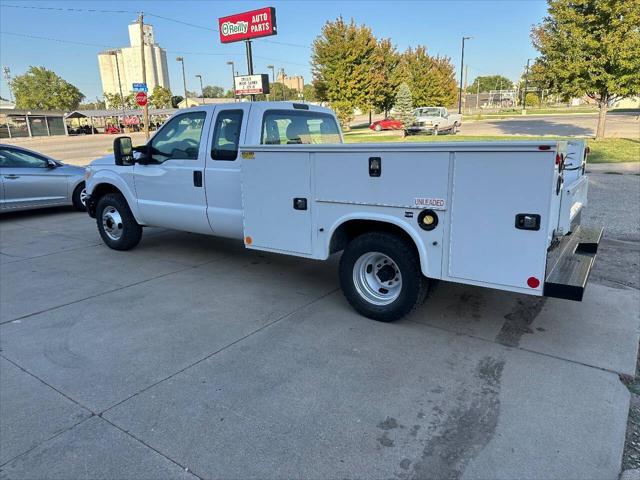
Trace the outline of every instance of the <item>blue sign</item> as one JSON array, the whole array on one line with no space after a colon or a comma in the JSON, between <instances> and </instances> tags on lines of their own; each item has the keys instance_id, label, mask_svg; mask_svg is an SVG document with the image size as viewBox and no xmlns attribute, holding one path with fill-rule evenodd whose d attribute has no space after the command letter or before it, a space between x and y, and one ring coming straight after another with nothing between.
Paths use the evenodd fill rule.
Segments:
<instances>
[{"instance_id":1,"label":"blue sign","mask_svg":"<svg viewBox=\"0 0 640 480\"><path fill-rule=\"evenodd\" d=\"M148 92L148 89L146 83L133 83L132 88L133 86L132 90L135 92Z\"/></svg>"}]
</instances>

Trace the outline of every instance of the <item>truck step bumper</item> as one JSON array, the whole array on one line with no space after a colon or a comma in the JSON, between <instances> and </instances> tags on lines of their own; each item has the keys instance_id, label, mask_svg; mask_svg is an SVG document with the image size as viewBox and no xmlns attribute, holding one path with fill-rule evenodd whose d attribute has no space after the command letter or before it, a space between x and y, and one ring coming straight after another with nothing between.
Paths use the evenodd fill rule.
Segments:
<instances>
[{"instance_id":1,"label":"truck step bumper","mask_svg":"<svg viewBox=\"0 0 640 480\"><path fill-rule=\"evenodd\" d=\"M587 282L596 257L597 251L603 232L602 228L591 229L578 226L575 231L563 238L558 246L548 254L546 275L543 294L545 296L578 301L582 300Z\"/></svg>"}]
</instances>

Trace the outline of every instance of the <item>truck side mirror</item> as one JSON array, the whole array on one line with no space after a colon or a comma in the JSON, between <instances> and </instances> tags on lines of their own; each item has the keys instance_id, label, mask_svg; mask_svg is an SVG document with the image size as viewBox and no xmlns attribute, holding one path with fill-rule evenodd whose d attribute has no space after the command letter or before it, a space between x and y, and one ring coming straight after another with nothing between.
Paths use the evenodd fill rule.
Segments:
<instances>
[{"instance_id":1,"label":"truck side mirror","mask_svg":"<svg viewBox=\"0 0 640 480\"><path fill-rule=\"evenodd\" d=\"M132 165L134 162L132 142L131 137L118 137L114 139L114 144L113 148L114 152L115 162L116 165L123 166Z\"/></svg>"}]
</instances>

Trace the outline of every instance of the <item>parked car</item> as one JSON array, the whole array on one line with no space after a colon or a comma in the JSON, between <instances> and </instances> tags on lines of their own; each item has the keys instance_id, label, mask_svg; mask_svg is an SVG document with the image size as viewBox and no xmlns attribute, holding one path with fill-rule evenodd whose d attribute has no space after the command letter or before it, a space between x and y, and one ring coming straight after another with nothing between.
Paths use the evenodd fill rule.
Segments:
<instances>
[{"instance_id":1,"label":"parked car","mask_svg":"<svg viewBox=\"0 0 640 480\"><path fill-rule=\"evenodd\" d=\"M370 144L345 145L334 113L318 106L285 102L249 102L199 106L179 111L143 146L133 148L130 136L114 139L114 154L97 159L87 168L87 207L105 244L114 250L130 250L141 241L144 226L154 226L242 240L246 248L321 260L343 250L339 268L340 287L356 311L375 320L393 321L409 313L425 299L431 278L533 295L581 300L603 230L580 227L581 210L587 205L587 180L579 144L568 149L567 142L552 140L537 141ZM564 181L564 162L568 152L576 152L571 161L578 168Z\"/></svg>"},{"instance_id":2,"label":"parked car","mask_svg":"<svg viewBox=\"0 0 640 480\"><path fill-rule=\"evenodd\" d=\"M403 126L402 122L392 117L389 117L381 120L375 121L371 124L369 128L375 131L390 130L402 130Z\"/></svg>"},{"instance_id":3,"label":"parked car","mask_svg":"<svg viewBox=\"0 0 640 480\"><path fill-rule=\"evenodd\" d=\"M86 193L84 175L85 171L84 167L66 165L45 155L23 148L11 145L0 144L0 212L4 212L67 205L72 205L79 211L85 211Z\"/></svg>"},{"instance_id":4,"label":"parked car","mask_svg":"<svg viewBox=\"0 0 640 480\"><path fill-rule=\"evenodd\" d=\"M421 107L414 110L414 115L416 116L416 120L413 125L407 128L407 133L411 134L424 133L430 133L434 135L444 132L455 134L462 123L462 115L449 113L445 107Z\"/></svg>"},{"instance_id":5,"label":"parked car","mask_svg":"<svg viewBox=\"0 0 640 480\"><path fill-rule=\"evenodd\" d=\"M112 125L110 125L105 128L105 134L117 134L121 133L121 131L119 127Z\"/></svg>"}]
</instances>

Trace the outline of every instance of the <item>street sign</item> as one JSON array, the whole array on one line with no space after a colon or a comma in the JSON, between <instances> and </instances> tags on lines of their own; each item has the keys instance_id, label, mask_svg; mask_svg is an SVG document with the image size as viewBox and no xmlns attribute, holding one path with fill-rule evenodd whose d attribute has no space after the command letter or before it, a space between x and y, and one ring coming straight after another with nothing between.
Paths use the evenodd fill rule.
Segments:
<instances>
[{"instance_id":1,"label":"street sign","mask_svg":"<svg viewBox=\"0 0 640 480\"><path fill-rule=\"evenodd\" d=\"M146 105L148 100L147 95L145 92L138 92L135 97L137 105L141 106L145 106Z\"/></svg>"},{"instance_id":2,"label":"street sign","mask_svg":"<svg viewBox=\"0 0 640 480\"><path fill-rule=\"evenodd\" d=\"M132 86L132 90L135 92L148 92L148 89L146 83L133 83Z\"/></svg>"},{"instance_id":3,"label":"street sign","mask_svg":"<svg viewBox=\"0 0 640 480\"><path fill-rule=\"evenodd\" d=\"M276 17L275 8L271 7L267 7L259 9L219 18L220 41L223 43L228 43L275 35L277 34Z\"/></svg>"},{"instance_id":4,"label":"street sign","mask_svg":"<svg viewBox=\"0 0 640 480\"><path fill-rule=\"evenodd\" d=\"M268 74L258 74L254 75L238 76L234 77L234 89L236 95L265 94L269 94L269 78Z\"/></svg>"}]
</instances>

